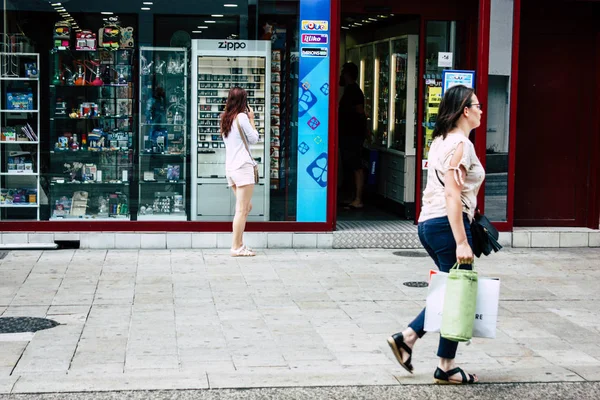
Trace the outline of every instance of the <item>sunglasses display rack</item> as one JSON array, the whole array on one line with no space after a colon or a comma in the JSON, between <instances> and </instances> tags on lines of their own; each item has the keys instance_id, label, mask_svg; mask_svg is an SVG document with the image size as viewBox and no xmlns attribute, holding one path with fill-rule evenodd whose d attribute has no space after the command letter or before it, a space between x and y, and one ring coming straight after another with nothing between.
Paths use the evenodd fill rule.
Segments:
<instances>
[{"instance_id":1,"label":"sunglasses display rack","mask_svg":"<svg viewBox=\"0 0 600 400\"><path fill-rule=\"evenodd\" d=\"M192 118L192 162L192 220L220 221L232 219L235 211L235 199L227 184L225 173L226 148L220 131L220 118L225 108L229 90L234 87L240 87L246 90L248 97L248 104L254 111L256 127L259 133L259 142L250 146L252 157L258 162L260 179L254 190L253 209L247 220L268 221L270 165L271 72L270 68L271 60L270 41L230 41L226 43L216 40L193 40L192 45L192 110L197 113L197 118Z\"/></svg>"}]
</instances>

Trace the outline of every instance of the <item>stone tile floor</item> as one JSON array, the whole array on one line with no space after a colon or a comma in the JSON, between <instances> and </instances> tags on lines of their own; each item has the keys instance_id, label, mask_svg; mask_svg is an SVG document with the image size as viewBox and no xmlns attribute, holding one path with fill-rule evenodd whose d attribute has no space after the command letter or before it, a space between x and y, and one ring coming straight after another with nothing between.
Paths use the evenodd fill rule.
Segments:
<instances>
[{"instance_id":1,"label":"stone tile floor","mask_svg":"<svg viewBox=\"0 0 600 400\"><path fill-rule=\"evenodd\" d=\"M425 336L415 347L415 375L406 374L397 364L386 343L386 338L406 325L421 309L428 289L405 287L404 281L425 281L432 263L429 259L394 256L391 250L262 250L256 258L230 258L226 250L213 250L113 250L13 251L0 262L0 313L2 317L26 316L51 318L62 325L32 334L0 334L0 393L27 393L89 391L368 385L430 384L436 364L437 333ZM600 249L505 249L496 255L476 261L480 275L502 279L500 315L496 340L475 339L471 346L460 346L457 360L466 370L477 373L483 382L539 382L600 381Z\"/></svg>"}]
</instances>

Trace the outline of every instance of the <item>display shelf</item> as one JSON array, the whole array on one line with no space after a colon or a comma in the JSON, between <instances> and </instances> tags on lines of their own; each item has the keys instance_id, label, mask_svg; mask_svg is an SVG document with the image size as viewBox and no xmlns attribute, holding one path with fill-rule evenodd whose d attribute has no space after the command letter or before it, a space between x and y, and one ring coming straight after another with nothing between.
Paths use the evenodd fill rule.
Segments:
<instances>
[{"instance_id":1,"label":"display shelf","mask_svg":"<svg viewBox=\"0 0 600 400\"><path fill-rule=\"evenodd\" d=\"M227 218L233 215L234 209L230 207L232 194L230 189L222 190L227 187L225 175L225 147L219 127L220 116L223 111L229 89L237 86L246 90L248 95L248 103L254 110L256 127L259 133L260 142L250 148L253 157L268 160L270 149L266 143L270 143L271 105L271 92L269 84L271 80L271 45L269 41L244 42L248 48L225 52L218 50L218 40L192 40L192 86L192 109L198 111L198 118L192 120L192 179L192 210L191 215L193 220L213 221L217 218ZM252 220L269 220L269 192L263 189L269 186L270 172L267 163L261 162L259 166L259 183L255 189L256 193L253 203Z\"/></svg>"},{"instance_id":2,"label":"display shelf","mask_svg":"<svg viewBox=\"0 0 600 400\"><path fill-rule=\"evenodd\" d=\"M5 74L0 77L2 84L0 88L0 127L2 134L0 144L0 165L4 171L0 172L0 206L3 210L0 214L0 220L40 220L39 204L40 184L40 136L41 124L40 117L41 91L39 74L40 68L40 57L38 53L7 53L1 52L0 56L3 60L3 70ZM13 213L9 210L18 208L31 210ZM18 201L22 199L35 200L26 202ZM24 76L33 73L37 76ZM11 202L14 198L18 202ZM17 167L23 168L17 171Z\"/></svg>"},{"instance_id":3,"label":"display shelf","mask_svg":"<svg viewBox=\"0 0 600 400\"><path fill-rule=\"evenodd\" d=\"M137 122L134 107L135 101L135 80L132 75L135 52L130 49L121 49L113 51L100 49L93 51L54 51L50 53L50 140L50 161L48 177L49 183L49 200L51 221L76 221L129 220L132 214L130 192L131 180L135 178L133 164L135 129ZM73 79L77 74L87 80L102 71L102 85L96 86L90 84L80 85L61 84L56 81ZM72 112L77 114L73 119Z\"/></svg>"},{"instance_id":4,"label":"display shelf","mask_svg":"<svg viewBox=\"0 0 600 400\"><path fill-rule=\"evenodd\" d=\"M161 220L187 220L187 181L188 159L187 151L188 131L188 52L187 48L153 47L142 47L140 51L139 78L141 88L139 107L140 120L139 163L139 208L137 214L137 220L157 220L149 218L153 215L141 211L149 208L162 210L176 207L179 212L161 213ZM159 74L150 66L166 62L167 73Z\"/></svg>"}]
</instances>

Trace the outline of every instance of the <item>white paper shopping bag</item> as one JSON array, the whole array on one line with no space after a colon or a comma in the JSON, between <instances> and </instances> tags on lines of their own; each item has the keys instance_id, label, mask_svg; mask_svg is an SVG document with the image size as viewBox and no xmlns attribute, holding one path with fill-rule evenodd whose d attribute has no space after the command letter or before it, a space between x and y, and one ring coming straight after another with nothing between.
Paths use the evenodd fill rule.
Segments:
<instances>
[{"instance_id":1,"label":"white paper shopping bag","mask_svg":"<svg viewBox=\"0 0 600 400\"><path fill-rule=\"evenodd\" d=\"M425 332L436 332L440 330L441 326L445 292L446 290L446 283L448 275L447 273L438 272L434 274L430 274L430 279L428 293L426 301L426 308L424 328Z\"/></svg>"},{"instance_id":2,"label":"white paper shopping bag","mask_svg":"<svg viewBox=\"0 0 600 400\"><path fill-rule=\"evenodd\" d=\"M500 280L491 278L480 278L478 281L478 288L476 310L474 317L475 321L473 331L473 337L492 338L496 338L496 332L499 302ZM441 325L446 284L448 273L439 272L430 275L430 281L428 294L426 302L426 308L424 330L428 332L439 332Z\"/></svg>"}]
</instances>

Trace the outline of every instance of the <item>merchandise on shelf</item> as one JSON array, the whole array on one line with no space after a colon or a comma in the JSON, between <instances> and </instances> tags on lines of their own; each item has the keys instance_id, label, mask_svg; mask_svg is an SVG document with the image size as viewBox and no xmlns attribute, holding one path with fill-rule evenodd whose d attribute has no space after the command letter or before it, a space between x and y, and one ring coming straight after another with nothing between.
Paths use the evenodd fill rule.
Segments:
<instances>
[{"instance_id":1,"label":"merchandise on shelf","mask_svg":"<svg viewBox=\"0 0 600 400\"><path fill-rule=\"evenodd\" d=\"M7 106L7 110L34 110L33 94L31 89L24 91L14 91L10 88L6 93Z\"/></svg>"},{"instance_id":2,"label":"merchandise on shelf","mask_svg":"<svg viewBox=\"0 0 600 400\"><path fill-rule=\"evenodd\" d=\"M71 24L66 21L60 21L55 23L54 28L53 38L54 42L54 50L66 50L70 48L71 30Z\"/></svg>"},{"instance_id":3,"label":"merchandise on shelf","mask_svg":"<svg viewBox=\"0 0 600 400\"><path fill-rule=\"evenodd\" d=\"M92 51L96 50L97 46L97 38L96 33L89 30L84 30L76 33L76 50L80 51L85 50Z\"/></svg>"},{"instance_id":4,"label":"merchandise on shelf","mask_svg":"<svg viewBox=\"0 0 600 400\"><path fill-rule=\"evenodd\" d=\"M7 205L12 204L16 205L33 204L37 204L37 189L33 188L26 188L6 189L2 188L0 191L0 204Z\"/></svg>"}]
</instances>

